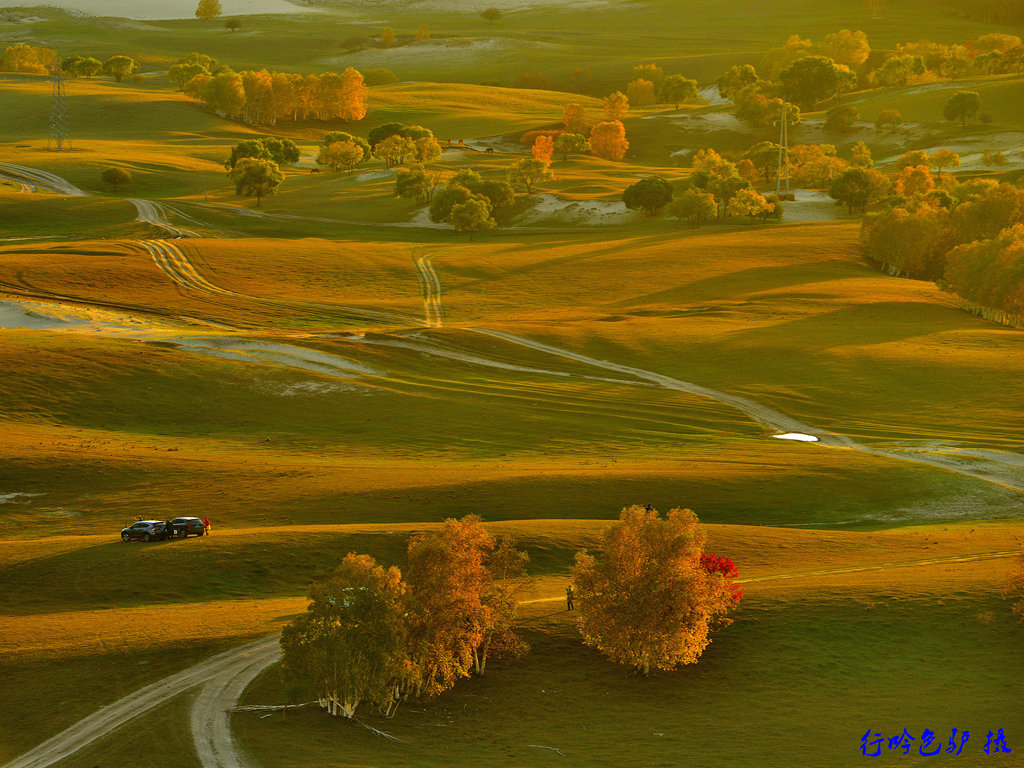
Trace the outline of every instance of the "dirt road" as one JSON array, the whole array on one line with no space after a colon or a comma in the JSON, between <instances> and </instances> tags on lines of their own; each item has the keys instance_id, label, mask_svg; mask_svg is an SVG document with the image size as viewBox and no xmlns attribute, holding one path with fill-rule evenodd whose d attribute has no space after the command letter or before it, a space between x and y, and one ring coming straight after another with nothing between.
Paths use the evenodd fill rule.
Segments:
<instances>
[{"instance_id":1,"label":"dirt road","mask_svg":"<svg viewBox=\"0 0 1024 768\"><path fill-rule=\"evenodd\" d=\"M222 706L232 708L245 686L263 669L275 662L279 656L279 635L274 635L244 645L218 655L169 677L145 687L99 710L7 764L1 768L43 768L58 762L155 707L182 693L200 685L204 685L197 704L203 703L199 723L208 715L221 728L221 720L215 713ZM213 752L212 760L219 760L222 753L229 761L234 753L229 732L215 736L221 752ZM204 768L242 766L235 756L235 762L203 762ZM197 713L193 710L193 732L196 726Z\"/></svg>"}]
</instances>

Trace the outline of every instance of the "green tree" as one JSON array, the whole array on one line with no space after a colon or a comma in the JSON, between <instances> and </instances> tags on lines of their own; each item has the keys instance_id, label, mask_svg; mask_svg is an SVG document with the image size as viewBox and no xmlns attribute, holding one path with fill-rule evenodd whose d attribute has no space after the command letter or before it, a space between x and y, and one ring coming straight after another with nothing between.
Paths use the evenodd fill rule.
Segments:
<instances>
[{"instance_id":1,"label":"green tree","mask_svg":"<svg viewBox=\"0 0 1024 768\"><path fill-rule=\"evenodd\" d=\"M64 56L60 61L60 70L67 73L74 78L78 77L79 73L76 68L78 64L84 57L80 55Z\"/></svg>"},{"instance_id":2,"label":"green tree","mask_svg":"<svg viewBox=\"0 0 1024 768\"><path fill-rule=\"evenodd\" d=\"M876 130L880 131L887 128L892 129L898 128L902 123L902 114L897 110L891 109L889 110L881 110L876 119Z\"/></svg>"},{"instance_id":3,"label":"green tree","mask_svg":"<svg viewBox=\"0 0 1024 768\"><path fill-rule=\"evenodd\" d=\"M299 158L299 149L291 139L272 137L263 137L265 138L243 140L233 147L231 154L225 162L225 169L232 170L240 159L246 158L265 159L271 160L280 165L295 163Z\"/></svg>"},{"instance_id":4,"label":"green tree","mask_svg":"<svg viewBox=\"0 0 1024 768\"><path fill-rule=\"evenodd\" d=\"M122 168L112 167L103 171L101 175L102 181L113 186L116 194L117 188L120 184L128 184L131 180L131 176L129 172Z\"/></svg>"},{"instance_id":5,"label":"green tree","mask_svg":"<svg viewBox=\"0 0 1024 768\"><path fill-rule=\"evenodd\" d=\"M554 140L553 149L557 152L561 153L563 162L567 161L569 153L584 153L590 151L590 143L584 135L573 133L564 133L557 136Z\"/></svg>"},{"instance_id":6,"label":"green tree","mask_svg":"<svg viewBox=\"0 0 1024 768\"><path fill-rule=\"evenodd\" d=\"M721 96L731 99L743 89L759 81L756 71L751 64L731 66L717 81L718 90Z\"/></svg>"},{"instance_id":7,"label":"green tree","mask_svg":"<svg viewBox=\"0 0 1024 768\"><path fill-rule=\"evenodd\" d=\"M107 60L103 65L103 73L113 76L116 82L121 82L124 77L131 76L138 70L138 66L134 59L123 55L115 55Z\"/></svg>"},{"instance_id":8,"label":"green tree","mask_svg":"<svg viewBox=\"0 0 1024 768\"><path fill-rule=\"evenodd\" d=\"M692 188L683 192L668 205L668 212L680 221L687 220L691 228L699 228L703 223L716 215L718 207L713 194Z\"/></svg>"},{"instance_id":9,"label":"green tree","mask_svg":"<svg viewBox=\"0 0 1024 768\"><path fill-rule=\"evenodd\" d=\"M322 706L332 715L352 718L360 704L369 703L389 715L399 704L398 690L407 673L406 590L399 571L393 567L384 570L372 557L350 553L330 576L312 584L308 609L285 627L282 633L282 678L303 684L314 692Z\"/></svg>"},{"instance_id":10,"label":"green tree","mask_svg":"<svg viewBox=\"0 0 1024 768\"><path fill-rule=\"evenodd\" d=\"M839 93L840 81L843 69L830 59L823 56L806 56L796 60L779 74L787 98L803 108L810 107L835 96Z\"/></svg>"},{"instance_id":11,"label":"green tree","mask_svg":"<svg viewBox=\"0 0 1024 768\"><path fill-rule=\"evenodd\" d=\"M755 190L747 188L737 191L730 201L726 211L729 216L743 216L751 218L759 218L763 220L772 212L772 205L765 197Z\"/></svg>"},{"instance_id":12,"label":"green tree","mask_svg":"<svg viewBox=\"0 0 1024 768\"><path fill-rule=\"evenodd\" d=\"M99 74L103 71L103 63L93 57L82 57L77 63L75 67L75 72L90 79Z\"/></svg>"},{"instance_id":13,"label":"green tree","mask_svg":"<svg viewBox=\"0 0 1024 768\"><path fill-rule=\"evenodd\" d=\"M653 63L645 63L647 64L635 65L632 69L633 80L642 79L651 82L656 89L660 88L665 78L663 69L659 66Z\"/></svg>"},{"instance_id":14,"label":"green tree","mask_svg":"<svg viewBox=\"0 0 1024 768\"><path fill-rule=\"evenodd\" d=\"M399 135L392 135L377 143L374 148L374 156L385 159L385 164L388 168L403 164L406 157L416 153L416 145L413 140Z\"/></svg>"},{"instance_id":15,"label":"green tree","mask_svg":"<svg viewBox=\"0 0 1024 768\"><path fill-rule=\"evenodd\" d=\"M699 94L696 80L690 79L678 74L666 76L660 87L658 97L660 103L673 103L677 111L681 103L685 101L698 98Z\"/></svg>"},{"instance_id":16,"label":"green tree","mask_svg":"<svg viewBox=\"0 0 1024 768\"><path fill-rule=\"evenodd\" d=\"M404 135L403 132L409 127L403 123L397 122L389 122L377 126L368 132L367 140L371 148L375 148L378 143L391 136L396 135Z\"/></svg>"},{"instance_id":17,"label":"green tree","mask_svg":"<svg viewBox=\"0 0 1024 768\"><path fill-rule=\"evenodd\" d=\"M363 73L365 86L376 86L396 83L398 80L397 76L389 69L381 67L367 69Z\"/></svg>"},{"instance_id":18,"label":"green tree","mask_svg":"<svg viewBox=\"0 0 1024 768\"><path fill-rule=\"evenodd\" d=\"M428 213L429 219L435 223L448 223L452 209L455 205L467 202L474 195L467 187L450 181L446 187L438 191L433 195Z\"/></svg>"},{"instance_id":19,"label":"green tree","mask_svg":"<svg viewBox=\"0 0 1024 768\"><path fill-rule=\"evenodd\" d=\"M527 194L531 194L533 186L539 182L554 179L553 174L545 163L532 157L517 161L507 172L508 181L513 185L517 185L525 187Z\"/></svg>"},{"instance_id":20,"label":"green tree","mask_svg":"<svg viewBox=\"0 0 1024 768\"><path fill-rule=\"evenodd\" d=\"M976 116L981 110L981 98L979 92L959 90L949 99L944 107L943 112L945 119L951 121L960 120L965 129L967 120Z\"/></svg>"},{"instance_id":21,"label":"green tree","mask_svg":"<svg viewBox=\"0 0 1024 768\"><path fill-rule=\"evenodd\" d=\"M763 176L765 184L769 184L777 172L779 161L780 145L770 141L763 141L756 144L745 152L743 157L751 162L754 166Z\"/></svg>"},{"instance_id":22,"label":"green tree","mask_svg":"<svg viewBox=\"0 0 1024 768\"><path fill-rule=\"evenodd\" d=\"M383 31L380 37L382 47L389 48L395 43L395 34L392 28L388 27Z\"/></svg>"},{"instance_id":23,"label":"green tree","mask_svg":"<svg viewBox=\"0 0 1024 768\"><path fill-rule=\"evenodd\" d=\"M363 148L351 141L337 141L325 146L320 146L316 162L321 165L325 165L336 171L342 170L351 171L363 160L364 154Z\"/></svg>"},{"instance_id":24,"label":"green tree","mask_svg":"<svg viewBox=\"0 0 1024 768\"><path fill-rule=\"evenodd\" d=\"M322 146L328 146L333 143L341 141L353 142L363 150L364 156L364 160L372 156L372 150L368 141L360 137L355 136L351 133L340 131L333 131L326 134L319 144Z\"/></svg>"},{"instance_id":25,"label":"green tree","mask_svg":"<svg viewBox=\"0 0 1024 768\"><path fill-rule=\"evenodd\" d=\"M199 0L195 13L196 18L209 20L220 16L222 12L221 3L217 0Z\"/></svg>"},{"instance_id":26,"label":"green tree","mask_svg":"<svg viewBox=\"0 0 1024 768\"><path fill-rule=\"evenodd\" d=\"M428 172L421 166L415 166L408 169L400 169L396 174L395 195L402 198L411 198L420 203L429 202L438 174Z\"/></svg>"},{"instance_id":27,"label":"green tree","mask_svg":"<svg viewBox=\"0 0 1024 768\"><path fill-rule=\"evenodd\" d=\"M224 27L231 32L236 31L242 27L242 23L240 19L236 18L231 18L224 21Z\"/></svg>"},{"instance_id":28,"label":"green tree","mask_svg":"<svg viewBox=\"0 0 1024 768\"><path fill-rule=\"evenodd\" d=\"M843 133L847 132L853 128L859 118L859 113L854 107L841 105L832 108L828 110L823 126L826 131L838 133Z\"/></svg>"},{"instance_id":29,"label":"green tree","mask_svg":"<svg viewBox=\"0 0 1024 768\"><path fill-rule=\"evenodd\" d=\"M584 644L594 647L613 661L631 666L639 674L647 675L652 667L671 671L681 664L695 663L709 643L713 627L730 622L725 615L736 605L731 583L723 573L709 572L702 563L705 536L693 511L673 508L664 519L656 511L634 506L623 510L617 522L605 531L600 558L580 551L571 574L579 600L578 622Z\"/></svg>"},{"instance_id":30,"label":"green tree","mask_svg":"<svg viewBox=\"0 0 1024 768\"><path fill-rule=\"evenodd\" d=\"M277 164L271 160L260 158L242 158L235 165L229 175L236 185L236 194L240 196L257 198L257 207L260 207L262 197L275 194L284 178Z\"/></svg>"},{"instance_id":31,"label":"green tree","mask_svg":"<svg viewBox=\"0 0 1024 768\"><path fill-rule=\"evenodd\" d=\"M649 216L653 216L663 209L672 200L673 192L671 184L663 178L651 176L642 179L626 188L623 194L623 201L627 208L634 210L642 209Z\"/></svg>"},{"instance_id":32,"label":"green tree","mask_svg":"<svg viewBox=\"0 0 1024 768\"><path fill-rule=\"evenodd\" d=\"M479 13L484 19L493 24L496 21L502 18L503 14L500 9L493 7L489 7Z\"/></svg>"},{"instance_id":33,"label":"green tree","mask_svg":"<svg viewBox=\"0 0 1024 768\"><path fill-rule=\"evenodd\" d=\"M870 198L871 190L871 184L866 168L853 167L848 169L834 179L829 188L829 195L838 202L846 205L849 213L856 211L863 212Z\"/></svg>"},{"instance_id":34,"label":"green tree","mask_svg":"<svg viewBox=\"0 0 1024 768\"><path fill-rule=\"evenodd\" d=\"M490 203L493 210L513 205L515 201L515 193L514 189L509 182L503 180L491 179L482 181L482 182L470 188L476 194L487 199Z\"/></svg>"},{"instance_id":35,"label":"green tree","mask_svg":"<svg viewBox=\"0 0 1024 768\"><path fill-rule=\"evenodd\" d=\"M463 203L459 203L453 206L450 213L449 221L457 232L468 232L471 242L476 231L491 229L496 226L496 221L491 217L492 210L489 202L478 195ZM483 643L483 637L481 637L479 645Z\"/></svg>"},{"instance_id":36,"label":"green tree","mask_svg":"<svg viewBox=\"0 0 1024 768\"><path fill-rule=\"evenodd\" d=\"M180 62L174 65L167 70L168 79L178 87L178 90L183 90L184 84L199 74L209 74L208 68L200 64Z\"/></svg>"}]
</instances>

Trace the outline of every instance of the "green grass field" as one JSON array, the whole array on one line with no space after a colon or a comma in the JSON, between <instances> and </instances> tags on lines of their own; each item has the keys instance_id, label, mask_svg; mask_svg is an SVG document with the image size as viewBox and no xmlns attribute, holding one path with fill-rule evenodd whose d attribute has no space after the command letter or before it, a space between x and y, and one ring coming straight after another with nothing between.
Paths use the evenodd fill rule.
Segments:
<instances>
[{"instance_id":1,"label":"green grass field","mask_svg":"<svg viewBox=\"0 0 1024 768\"><path fill-rule=\"evenodd\" d=\"M428 223L424 206L394 196L394 173L374 158L352 173L308 172L327 130L367 131L386 120L425 125L451 146L434 166L441 178L469 167L494 180L525 153L521 133L558 124L567 103L580 102L597 121L601 99L559 91L510 88L525 71L565 84L575 66L592 69L596 95L625 87L633 65L652 61L709 85L732 63L754 63L793 33L818 40L838 28L863 29L876 51L922 37L952 44L1005 28L964 19L952 3L892 0L875 19L858 3L649 0L631 3L510 8L492 25L462 5L315 3L316 13L245 17L234 34L217 21L96 19L39 7L0 14L0 37L101 57L127 52L143 65L139 80L73 79L67 89L74 151L46 150L51 86L42 76L0 76L0 161L56 173L88 193L75 197L0 180L0 681L0 766L134 689L273 631L304 609L309 583L355 550L403 568L408 538L448 518L476 513L531 554L520 619L533 651L518 663L499 661L434 701L410 701L389 721L361 712L360 720L401 740L395 743L315 709L231 715L232 732L248 764L265 766L702 766L714 761L768 768L861 766L861 736L933 730L944 745L952 727L972 733L963 755L925 758L884 749L877 765L1023 765L1020 649L1024 634L1000 592L1024 540L1024 334L971 316L935 284L886 276L860 260L858 218L687 228L616 209L624 188L650 173L685 182L685 151L710 146L735 156L764 137L733 121L731 105L634 108L624 122L632 147L622 163L574 155L474 240ZM639 680L583 646L561 599L576 551L598 547L602 530L628 504L693 508L708 527L709 549L735 559L746 590L742 608L695 666ZM400 82L370 89L366 119L251 127L202 110L165 79L167 65L194 50L234 66L306 73L386 66ZM897 133L860 129L834 142L868 141L877 161L915 147L1009 145L1024 129L1016 74L848 94L864 121L895 107L909 124ZM201 768L188 727L195 689L150 710L62 761L70 767ZM261 203L237 197L222 164L237 141L263 135L290 136L303 152L277 194ZM210 516L213 535L176 542L122 544L118 532L134 517ZM730 398L739 397L857 447L790 442ZM944 101L958 88L978 89L992 121L961 126L941 120ZM276 667L243 692L242 704L279 704L286 699ZM159 203L169 225L200 235L180 240L140 216L130 197ZM1004 727L1012 755L985 755L985 732ZM114 165L133 177L115 192L99 176ZM812 112L793 142L825 139ZM374 40L389 25L399 40L387 51ZM430 25L430 43L411 40L417 24Z\"/></svg>"}]
</instances>

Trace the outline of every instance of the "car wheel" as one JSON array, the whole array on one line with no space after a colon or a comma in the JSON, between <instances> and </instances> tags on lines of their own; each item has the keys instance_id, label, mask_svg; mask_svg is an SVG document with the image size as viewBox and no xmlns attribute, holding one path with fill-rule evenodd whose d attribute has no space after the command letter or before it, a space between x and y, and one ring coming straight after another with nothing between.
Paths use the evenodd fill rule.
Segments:
<instances>
[{"instance_id":1,"label":"car wheel","mask_svg":"<svg viewBox=\"0 0 1024 768\"><path fill-rule=\"evenodd\" d=\"M149 543L152 539L151 535L147 532L144 536L144 540Z\"/></svg>"},{"instance_id":2,"label":"car wheel","mask_svg":"<svg viewBox=\"0 0 1024 768\"><path fill-rule=\"evenodd\" d=\"M130 537L128 533L122 533L121 535L122 541L127 543L130 539Z\"/></svg>"}]
</instances>

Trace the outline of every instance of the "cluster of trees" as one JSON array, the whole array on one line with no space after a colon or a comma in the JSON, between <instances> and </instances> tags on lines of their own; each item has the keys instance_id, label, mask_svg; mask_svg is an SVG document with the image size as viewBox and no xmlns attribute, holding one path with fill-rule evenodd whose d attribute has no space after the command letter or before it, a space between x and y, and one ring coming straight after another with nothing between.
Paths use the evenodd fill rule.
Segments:
<instances>
[{"instance_id":1,"label":"cluster of trees","mask_svg":"<svg viewBox=\"0 0 1024 768\"><path fill-rule=\"evenodd\" d=\"M382 568L371 556L350 554L330 576L313 584L307 611L284 628L281 641L283 652L282 675L291 689L297 685L311 689L328 713L351 718L364 703L390 716L407 698L433 697L451 688L461 678L484 673L489 657L522 655L529 647L515 632L517 580L525 573L528 556L507 539L495 540L476 516L468 516L460 520L447 519L439 529L410 539L404 575L397 567Z\"/></svg>"},{"instance_id":2,"label":"cluster of trees","mask_svg":"<svg viewBox=\"0 0 1024 768\"><path fill-rule=\"evenodd\" d=\"M229 117L241 119L250 124L275 125L278 120L304 121L309 119L356 121L365 118L367 89L362 74L354 68L346 68L343 73L328 72L320 75L271 72L266 70L235 72L205 54L193 53L175 63L167 72L169 79L185 92L210 108Z\"/></svg>"},{"instance_id":3,"label":"cluster of trees","mask_svg":"<svg viewBox=\"0 0 1024 768\"><path fill-rule=\"evenodd\" d=\"M387 27L381 34L379 39L381 47L385 48L389 48L395 45L397 38L393 28ZM425 24L419 24L414 32L413 37L414 41L419 42L429 41L431 37L429 26Z\"/></svg>"},{"instance_id":4,"label":"cluster of trees","mask_svg":"<svg viewBox=\"0 0 1024 768\"><path fill-rule=\"evenodd\" d=\"M677 195L671 183L657 176L647 177L627 187L623 194L623 202L630 210L642 210L651 217L665 210L681 222L686 220L691 228L698 228L713 217L760 219L763 223L769 218L782 218L782 206L775 194L764 195L752 188L751 183L757 176L750 161L744 161L749 178L745 177L739 166L720 156L714 149L704 149L694 154L693 165L695 172L688 178L688 185Z\"/></svg>"},{"instance_id":5,"label":"cluster of trees","mask_svg":"<svg viewBox=\"0 0 1024 768\"><path fill-rule=\"evenodd\" d=\"M328 132L320 143L316 162L320 165L325 165L336 171L342 171L351 172L362 162L370 158L372 154L372 150L368 141L346 132Z\"/></svg>"},{"instance_id":6,"label":"cluster of trees","mask_svg":"<svg viewBox=\"0 0 1024 768\"><path fill-rule=\"evenodd\" d=\"M882 195L883 209L866 217L861 230L862 253L891 274L936 281L957 294L971 310L1009 324L1024 325L1024 190L1011 184L990 179L974 179L962 182L941 174L944 168L957 167L960 158L952 151L942 150L931 155L920 152L907 153L901 161L903 169L893 185Z\"/></svg>"},{"instance_id":7,"label":"cluster of trees","mask_svg":"<svg viewBox=\"0 0 1024 768\"><path fill-rule=\"evenodd\" d=\"M26 44L17 44L6 47L0 57L0 67L3 71L45 74L52 72L56 68L57 56L56 51L51 49L33 46Z\"/></svg>"},{"instance_id":8,"label":"cluster of trees","mask_svg":"<svg viewBox=\"0 0 1024 768\"><path fill-rule=\"evenodd\" d=\"M495 211L511 207L515 201L515 192L509 181L493 179L484 180L475 170L464 169L451 176L443 188L433 193L436 176L432 176L419 169L413 169L407 173L400 171L396 183L396 194L430 202L429 219L436 223L450 223L458 232L467 232L472 240L473 232L494 228L498 224L493 215ZM546 166L533 158L527 158L519 162L538 166L546 170ZM514 177L514 173L510 169L509 176Z\"/></svg>"},{"instance_id":9,"label":"cluster of trees","mask_svg":"<svg viewBox=\"0 0 1024 768\"><path fill-rule=\"evenodd\" d=\"M123 55L115 55L102 62L94 57L78 55L71 55L61 59L60 64L61 70L74 78L81 76L91 78L102 73L113 78L118 82L135 74L140 69L133 58ZM57 55L54 50L23 44L19 44L6 47L0 59L0 70L6 71L45 74L53 72L57 65Z\"/></svg>"},{"instance_id":10,"label":"cluster of trees","mask_svg":"<svg viewBox=\"0 0 1024 768\"><path fill-rule=\"evenodd\" d=\"M700 99L696 81L679 74L666 75L661 67L652 63L634 66L632 70L633 79L628 82L625 93L630 103L639 106L648 106L658 104L673 104L677 110L682 103Z\"/></svg>"},{"instance_id":11,"label":"cluster of trees","mask_svg":"<svg viewBox=\"0 0 1024 768\"><path fill-rule=\"evenodd\" d=\"M225 168L231 171L241 159L250 158L271 160L278 165L291 164L298 162L300 155L300 150L291 139L275 137L264 137L259 139L243 140L233 147L231 154L225 162Z\"/></svg>"},{"instance_id":12,"label":"cluster of trees","mask_svg":"<svg viewBox=\"0 0 1024 768\"><path fill-rule=\"evenodd\" d=\"M387 168L404 164L406 158L412 158L414 162L422 165L435 161L441 157L442 147L430 130L418 125L409 126L399 122L388 122L369 130L367 143L373 156L384 159Z\"/></svg>"},{"instance_id":13,"label":"cluster of trees","mask_svg":"<svg viewBox=\"0 0 1024 768\"><path fill-rule=\"evenodd\" d=\"M664 519L651 508L633 506L623 510L617 523L605 531L600 557L581 552L576 557L572 577L579 600L578 623L584 643L595 648L611 660L632 667L637 674L647 675L652 668L670 671L681 665L696 663L709 643L712 629L732 623L728 614L737 607L743 592L733 580L739 574L731 560L703 553L706 539L695 514L687 509L672 509Z\"/></svg>"}]
</instances>

